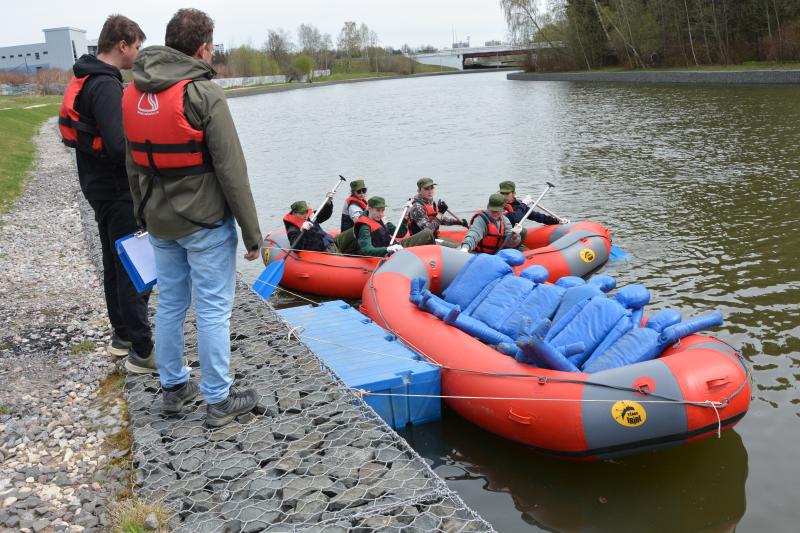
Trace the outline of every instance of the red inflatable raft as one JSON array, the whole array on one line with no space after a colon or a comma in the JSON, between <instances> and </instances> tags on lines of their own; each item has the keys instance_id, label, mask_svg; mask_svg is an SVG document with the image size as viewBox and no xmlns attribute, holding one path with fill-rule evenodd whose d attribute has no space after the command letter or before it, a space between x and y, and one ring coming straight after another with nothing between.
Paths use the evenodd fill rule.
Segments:
<instances>
[{"instance_id":1,"label":"red inflatable raft","mask_svg":"<svg viewBox=\"0 0 800 533\"><path fill-rule=\"evenodd\" d=\"M526 261L519 269L535 264L547 267L552 281L567 275L584 276L596 270L608 261L611 247L610 231L599 223L586 221L563 225L529 227L524 244L529 250L523 253ZM300 251L288 255L280 285L290 289L323 296L356 299L360 297L363 289L370 276L387 258L382 258L332 254L321 252ZM284 230L266 234L261 250L263 262L267 265L286 256L285 250L290 246ZM466 233L465 229L451 230L444 226L439 236L460 242Z\"/></svg>"},{"instance_id":2,"label":"red inflatable raft","mask_svg":"<svg viewBox=\"0 0 800 533\"><path fill-rule=\"evenodd\" d=\"M419 308L409 301L410 279L424 277L432 293L441 294L470 257L455 250L433 246L401 250L378 269L364 288L362 311L432 362L441 366L441 389L446 402L462 416L487 430L545 453L568 458L588 460L606 458L692 442L731 427L743 417L749 407L750 391L747 369L740 355L726 344L711 337L695 334L683 339L656 359L591 374L550 370L518 362Z\"/></svg>"}]
</instances>

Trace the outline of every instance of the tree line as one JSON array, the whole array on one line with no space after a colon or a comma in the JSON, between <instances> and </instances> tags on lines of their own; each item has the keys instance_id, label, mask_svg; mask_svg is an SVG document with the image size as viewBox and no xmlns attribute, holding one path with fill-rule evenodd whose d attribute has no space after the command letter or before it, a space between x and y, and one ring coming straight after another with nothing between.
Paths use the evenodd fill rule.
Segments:
<instances>
[{"instance_id":1,"label":"tree line","mask_svg":"<svg viewBox=\"0 0 800 533\"><path fill-rule=\"evenodd\" d=\"M544 6L538 0L500 0L512 39L516 44L549 43L549 48L538 56L535 68L546 70L589 69L612 65L621 65L631 68L741 64L748 61L800 62L800 0L549 0Z\"/></svg>"},{"instance_id":2,"label":"tree line","mask_svg":"<svg viewBox=\"0 0 800 533\"><path fill-rule=\"evenodd\" d=\"M329 33L322 33L314 24L300 24L296 31L296 41L288 30L280 29L268 29L265 41L260 48L249 45L242 45L213 55L213 66L222 77L232 77L278 75L286 75L289 81L301 79L315 69L325 70L330 69L333 73L346 72L390 72L404 74L413 74L418 65L403 55L413 51L407 44L397 50L389 46L381 47L378 34L363 22L345 21L335 41Z\"/></svg>"}]
</instances>

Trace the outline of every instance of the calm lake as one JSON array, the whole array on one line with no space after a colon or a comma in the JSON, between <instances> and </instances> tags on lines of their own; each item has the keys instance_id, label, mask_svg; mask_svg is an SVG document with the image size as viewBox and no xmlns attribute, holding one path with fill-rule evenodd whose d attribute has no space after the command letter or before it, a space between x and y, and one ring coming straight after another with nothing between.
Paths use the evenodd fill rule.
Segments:
<instances>
[{"instance_id":1,"label":"calm lake","mask_svg":"<svg viewBox=\"0 0 800 533\"><path fill-rule=\"evenodd\" d=\"M245 151L263 232L277 229L291 202L304 199L316 208L340 175L365 179L370 192L387 198L387 217L395 219L421 176L432 176L439 185L437 195L464 217L484 205L501 180L515 180L519 194L538 195L546 179L556 185L542 203L565 218L596 220L611 228L615 244L634 256L631 260L607 265L601 272L616 276L619 285L641 282L651 290L650 312L672 306L687 317L718 309L726 322L715 334L742 351L753 367L753 398L749 414L731 431L697 445L595 464L579 464L539 456L480 430L446 409L441 423L406 429L401 433L467 503L501 531L797 531L800 520L800 393L800 200L800 87L637 85L509 81L495 72L350 84L231 99L230 104ZM246 279L253 280L263 267L253 263L239 265ZM338 226L344 190L339 191L329 227ZM294 300L281 295L277 303L284 305Z\"/></svg>"}]
</instances>

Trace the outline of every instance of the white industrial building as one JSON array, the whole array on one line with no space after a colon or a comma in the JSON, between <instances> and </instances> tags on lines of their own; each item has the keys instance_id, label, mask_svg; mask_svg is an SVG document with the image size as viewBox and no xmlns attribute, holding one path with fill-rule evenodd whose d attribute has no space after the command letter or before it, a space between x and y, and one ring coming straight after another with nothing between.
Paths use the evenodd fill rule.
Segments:
<instances>
[{"instance_id":1,"label":"white industrial building","mask_svg":"<svg viewBox=\"0 0 800 533\"><path fill-rule=\"evenodd\" d=\"M0 47L0 71L8 71L35 72L42 69L71 69L77 58L88 52L86 34L86 30L67 27L44 29L45 43Z\"/></svg>"}]
</instances>

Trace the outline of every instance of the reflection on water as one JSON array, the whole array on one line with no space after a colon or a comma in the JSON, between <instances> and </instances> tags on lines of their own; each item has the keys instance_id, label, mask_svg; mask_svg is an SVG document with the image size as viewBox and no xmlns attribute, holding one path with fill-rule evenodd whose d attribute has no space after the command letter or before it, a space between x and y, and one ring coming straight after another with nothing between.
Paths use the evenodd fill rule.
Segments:
<instances>
[{"instance_id":1,"label":"reflection on water","mask_svg":"<svg viewBox=\"0 0 800 533\"><path fill-rule=\"evenodd\" d=\"M485 491L508 495L496 498L490 511L482 510L482 514L499 532L522 529L521 521L545 530L566 532L631 530L632 524L637 524L636 531L685 531L731 532L745 512L745 484L748 468L748 457L740 436L734 431L725 432L722 439L708 439L694 446L597 463L578 463L543 457L478 429L449 410L441 424L405 429L401 433L415 449L420 450L436 472L459 490L466 503L477 509Z\"/></svg>"},{"instance_id":2,"label":"reflection on water","mask_svg":"<svg viewBox=\"0 0 800 533\"><path fill-rule=\"evenodd\" d=\"M277 228L291 201L303 198L317 205L338 175L365 177L371 193L387 198L389 219L397 216L420 176L435 177L439 193L455 211L465 215L480 207L503 179L515 180L519 192L537 194L546 179L557 185L543 203L564 217L596 220L610 227L616 243L635 259L603 268L621 283L642 282L651 290L650 312L672 306L689 317L714 308L724 313L725 324L716 334L741 350L754 367L753 401L750 412L736 428L748 453L731 451L738 436L623 463L632 474L614 490L628 499L631 524L648 524L650 513L682 529L666 511L684 504L698 510L686 529L719 511L718 494L738 503L728 514L741 531L795 531L800 518L795 489L800 472L797 445L800 440L800 232L800 87L647 86L600 84L508 82L502 74L488 73L337 86L230 100L245 150L263 231ZM571 519L597 522L584 529L612 530L620 523L605 523L602 510L625 506L617 496L592 515L561 502L590 497L575 486L598 488L612 484L618 465L569 465L521 452L490 453L499 443L476 438L491 450L470 460L480 472L513 472L529 465L530 488L522 476L505 482L524 515L504 518L502 531L513 530L531 520L556 530L573 527ZM481 513L492 520L498 496L479 479L450 482ZM740 492L698 480L693 471L709 466L743 481L749 455L746 514ZM438 443L417 440L417 450L426 455ZM245 276L253 280L261 268L242 264ZM653 510L662 501L671 502L660 514ZM283 295L283 304L306 303ZM714 518L715 529L724 528L725 519ZM640 490L626 491L638 476ZM536 475L544 470L562 483Z\"/></svg>"}]
</instances>

